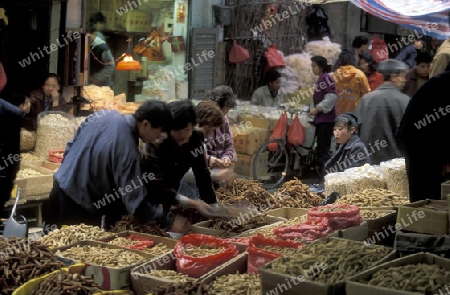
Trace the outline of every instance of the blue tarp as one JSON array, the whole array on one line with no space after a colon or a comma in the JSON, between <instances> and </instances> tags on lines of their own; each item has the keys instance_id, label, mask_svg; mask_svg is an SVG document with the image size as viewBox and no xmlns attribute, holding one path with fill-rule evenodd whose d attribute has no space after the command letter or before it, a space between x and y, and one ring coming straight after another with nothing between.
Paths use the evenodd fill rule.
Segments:
<instances>
[{"instance_id":1,"label":"blue tarp","mask_svg":"<svg viewBox=\"0 0 450 295\"><path fill-rule=\"evenodd\" d=\"M442 40L449 38L450 34L449 18L448 14L450 10L450 1L436 0L350 0L354 5L375 16L390 22L396 23L411 30L417 31L419 33Z\"/></svg>"}]
</instances>

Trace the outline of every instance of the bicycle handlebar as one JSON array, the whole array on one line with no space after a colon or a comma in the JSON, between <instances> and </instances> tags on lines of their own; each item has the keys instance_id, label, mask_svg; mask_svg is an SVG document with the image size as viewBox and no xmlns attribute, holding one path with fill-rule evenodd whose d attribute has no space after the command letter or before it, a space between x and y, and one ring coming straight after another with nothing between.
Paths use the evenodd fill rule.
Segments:
<instances>
[{"instance_id":1,"label":"bicycle handlebar","mask_svg":"<svg viewBox=\"0 0 450 295\"><path fill-rule=\"evenodd\" d=\"M288 106L290 107L286 107L286 105L280 105L278 108L278 110L282 110L286 111L291 114L309 114L309 108L306 110L302 108L303 109L295 109L295 107L291 105Z\"/></svg>"}]
</instances>

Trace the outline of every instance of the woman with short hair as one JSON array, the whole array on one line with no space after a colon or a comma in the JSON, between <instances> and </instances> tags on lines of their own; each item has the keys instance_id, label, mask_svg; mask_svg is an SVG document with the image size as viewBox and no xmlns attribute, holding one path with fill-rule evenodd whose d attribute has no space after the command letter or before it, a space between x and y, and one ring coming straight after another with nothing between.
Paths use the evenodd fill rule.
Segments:
<instances>
[{"instance_id":1,"label":"woman with short hair","mask_svg":"<svg viewBox=\"0 0 450 295\"><path fill-rule=\"evenodd\" d=\"M207 152L207 160L211 168L228 168L232 162L236 162L236 154L232 138L233 137L228 119L226 115L233 108L237 106L235 95L231 87L227 86L219 86L215 88L205 96L205 100L209 100L215 102L223 114L224 122L221 126L215 129L211 134L207 135L205 133L206 138Z\"/></svg>"}]
</instances>

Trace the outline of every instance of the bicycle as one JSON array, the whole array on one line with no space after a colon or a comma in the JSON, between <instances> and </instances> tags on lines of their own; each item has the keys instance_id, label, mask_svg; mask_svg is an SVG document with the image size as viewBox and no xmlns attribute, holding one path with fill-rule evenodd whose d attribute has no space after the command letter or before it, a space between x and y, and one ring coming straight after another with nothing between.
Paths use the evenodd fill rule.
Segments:
<instances>
[{"instance_id":1,"label":"bicycle","mask_svg":"<svg viewBox=\"0 0 450 295\"><path fill-rule=\"evenodd\" d=\"M264 144L260 148L256 154L253 163L253 179L258 181L262 184L264 188L269 189L278 187L283 181L290 174L293 169L290 164L296 165L293 160L291 164L291 155L297 156L299 159L299 171L296 176L301 177L304 168L311 168L315 158L315 150L316 136L315 134L311 146L293 146L288 143L287 135L295 114L309 114L309 110L301 109L296 109L291 106L288 108L282 105L279 110L288 112L290 114L290 118L288 119L284 133L281 139L275 139L269 140ZM298 149L304 149L308 152L306 155L302 155ZM270 144L276 144L276 150L273 148L268 148Z\"/></svg>"}]
</instances>

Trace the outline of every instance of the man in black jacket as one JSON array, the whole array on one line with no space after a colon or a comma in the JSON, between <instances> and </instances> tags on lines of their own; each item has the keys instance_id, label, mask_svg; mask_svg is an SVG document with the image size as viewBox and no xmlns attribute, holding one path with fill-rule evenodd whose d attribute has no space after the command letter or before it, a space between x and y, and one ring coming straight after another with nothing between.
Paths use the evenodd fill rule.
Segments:
<instances>
[{"instance_id":1,"label":"man in black jacket","mask_svg":"<svg viewBox=\"0 0 450 295\"><path fill-rule=\"evenodd\" d=\"M181 180L188 170L192 168L200 194L200 199L209 204L213 204L217 202L212 180L205 156L204 144L204 134L202 130L194 128L197 122L197 118L194 106L189 100L173 102L168 105L171 110L174 117L174 124L170 136L157 144L152 143L147 146L147 157L145 163L146 171L155 174L156 180L149 183L151 187L158 190L161 199L160 203L163 204L164 211L168 211L177 199L182 202L188 198L179 194L178 190ZM215 125L208 127L213 129L219 126L223 123L223 116L217 107L217 113L210 116L217 118ZM159 194L151 194L154 196Z\"/></svg>"},{"instance_id":2,"label":"man in black jacket","mask_svg":"<svg viewBox=\"0 0 450 295\"><path fill-rule=\"evenodd\" d=\"M5 204L10 198L16 175L20 167L20 132L22 120L24 114L20 108L0 98L0 177L0 210L3 210Z\"/></svg>"},{"instance_id":3,"label":"man in black jacket","mask_svg":"<svg viewBox=\"0 0 450 295\"><path fill-rule=\"evenodd\" d=\"M450 102L447 95L450 78L450 69L448 66L445 72L437 76L432 78L421 87L410 100L400 125L397 135L402 143L405 150L405 160L409 183L410 199L411 202L427 199L440 199L441 179L444 165L450 162L450 157L448 152L450 148L449 140L444 140L450 127Z\"/></svg>"}]
</instances>

